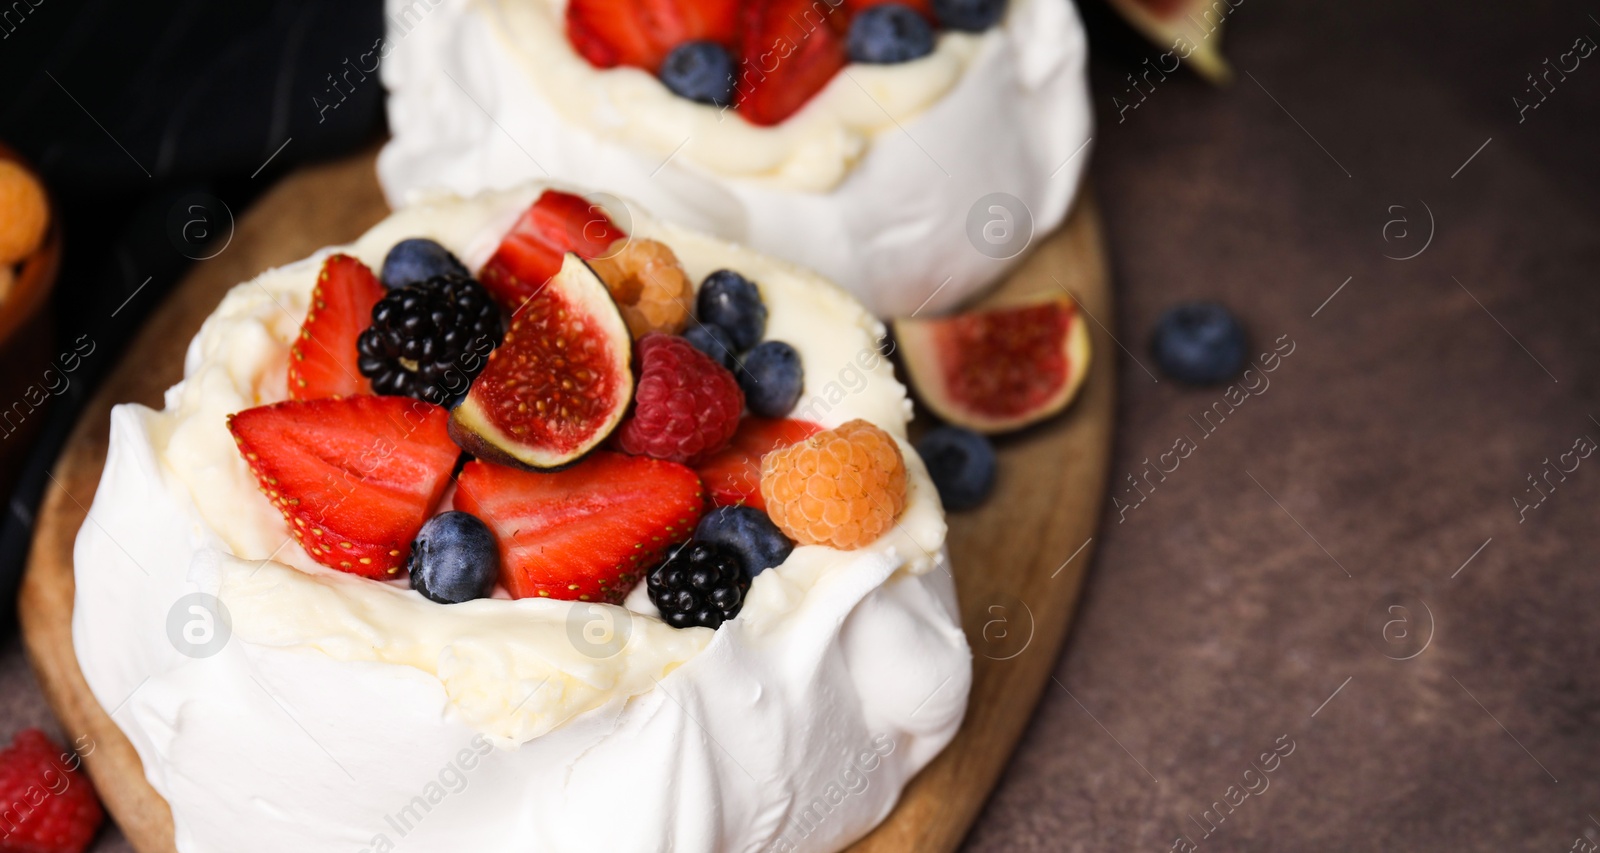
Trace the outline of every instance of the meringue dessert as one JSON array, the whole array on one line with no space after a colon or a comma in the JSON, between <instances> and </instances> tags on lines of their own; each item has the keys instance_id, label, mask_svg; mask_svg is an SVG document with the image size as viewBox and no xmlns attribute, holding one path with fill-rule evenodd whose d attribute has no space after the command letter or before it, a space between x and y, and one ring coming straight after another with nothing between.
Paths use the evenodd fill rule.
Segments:
<instances>
[{"instance_id":1,"label":"meringue dessert","mask_svg":"<svg viewBox=\"0 0 1600 853\"><path fill-rule=\"evenodd\" d=\"M388 0L382 67L392 137L379 156L379 178L393 206L433 189L466 194L532 179L586 182L638 201L668 219L816 270L849 290L881 317L941 312L965 301L1008 271L1034 239L1060 225L1079 185L1091 131L1084 31L1072 3L1052 0L442 0L433 4Z\"/></svg>"},{"instance_id":2,"label":"meringue dessert","mask_svg":"<svg viewBox=\"0 0 1600 853\"><path fill-rule=\"evenodd\" d=\"M855 300L816 274L643 213L542 184L403 207L351 245L330 248L234 287L201 327L160 412L130 403L113 409L105 472L75 550L74 646L88 686L135 746L149 783L170 805L181 853L841 850L886 817L906 783L955 736L971 685L971 654L960 626L938 494L905 434L911 406L881 349L886 329Z\"/></svg>"}]
</instances>

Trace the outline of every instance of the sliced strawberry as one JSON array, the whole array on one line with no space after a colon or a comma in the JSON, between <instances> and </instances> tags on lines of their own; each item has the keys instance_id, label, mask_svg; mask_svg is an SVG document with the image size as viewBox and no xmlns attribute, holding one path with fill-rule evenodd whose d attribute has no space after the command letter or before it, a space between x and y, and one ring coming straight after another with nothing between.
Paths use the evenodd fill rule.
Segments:
<instances>
[{"instance_id":1,"label":"sliced strawberry","mask_svg":"<svg viewBox=\"0 0 1600 853\"><path fill-rule=\"evenodd\" d=\"M359 395L345 398L287 402L245 410L229 417L228 426L260 487L284 516L291 532L313 558L325 566L370 578L392 577L405 562L412 541L441 498L460 450L447 435L448 412L439 406L405 397Z\"/></svg>"},{"instance_id":2,"label":"sliced strawberry","mask_svg":"<svg viewBox=\"0 0 1600 853\"><path fill-rule=\"evenodd\" d=\"M601 256L616 240L628 236L610 220L601 207L580 196L548 189L517 221L480 273L480 280L503 307L514 314L550 278L560 270L565 253L574 252L586 260Z\"/></svg>"},{"instance_id":3,"label":"sliced strawberry","mask_svg":"<svg viewBox=\"0 0 1600 853\"><path fill-rule=\"evenodd\" d=\"M291 351L288 373L288 395L293 401L371 393L370 382L357 370L357 338L371 323L371 311L386 291L372 271L358 260L347 255L335 254L325 260L313 291L311 304Z\"/></svg>"},{"instance_id":4,"label":"sliced strawberry","mask_svg":"<svg viewBox=\"0 0 1600 853\"><path fill-rule=\"evenodd\" d=\"M501 552L501 581L514 598L541 597L618 603L649 568L658 562L670 546L689 538L702 512L701 482L691 469L672 462L597 451L576 466L553 473L526 472L477 460L468 463L458 479L455 506L484 520L496 534Z\"/></svg>"},{"instance_id":5,"label":"sliced strawberry","mask_svg":"<svg viewBox=\"0 0 1600 853\"><path fill-rule=\"evenodd\" d=\"M845 45L846 16L828 3L815 0L751 0L743 7L743 29L735 94L736 109L750 122L762 127L778 124L797 111L827 84L849 61Z\"/></svg>"},{"instance_id":6,"label":"sliced strawberry","mask_svg":"<svg viewBox=\"0 0 1600 853\"><path fill-rule=\"evenodd\" d=\"M730 47L736 42L739 0L570 0L566 13L568 38L578 53L599 69L622 65L636 67L655 73L669 52L684 41L711 40Z\"/></svg>"},{"instance_id":7,"label":"sliced strawberry","mask_svg":"<svg viewBox=\"0 0 1600 853\"><path fill-rule=\"evenodd\" d=\"M768 419L748 417L742 421L729 446L696 467L714 506L729 506L743 504L765 510L765 504L760 487L762 458L769 452L797 443L822 430L820 426L807 421L792 419Z\"/></svg>"}]
</instances>

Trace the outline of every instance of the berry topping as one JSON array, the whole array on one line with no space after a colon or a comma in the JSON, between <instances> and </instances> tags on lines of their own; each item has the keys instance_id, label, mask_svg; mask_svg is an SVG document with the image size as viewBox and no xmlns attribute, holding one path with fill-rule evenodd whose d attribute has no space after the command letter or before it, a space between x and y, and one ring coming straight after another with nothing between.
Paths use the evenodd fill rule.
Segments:
<instances>
[{"instance_id":1,"label":"berry topping","mask_svg":"<svg viewBox=\"0 0 1600 853\"><path fill-rule=\"evenodd\" d=\"M687 539L699 517L703 500L700 483L693 471L676 463L599 451L573 467L554 473L525 472L476 460L468 463L460 475L454 504L484 520L499 540L501 581L514 598L544 597L617 603L670 546Z\"/></svg>"},{"instance_id":2,"label":"berry topping","mask_svg":"<svg viewBox=\"0 0 1600 853\"><path fill-rule=\"evenodd\" d=\"M767 311L758 288L739 273L724 269L710 273L702 283L697 297L696 314L701 323L719 326L730 335L740 353L752 348L765 334Z\"/></svg>"},{"instance_id":3,"label":"berry topping","mask_svg":"<svg viewBox=\"0 0 1600 853\"><path fill-rule=\"evenodd\" d=\"M398 288L420 283L441 276L470 277L469 271L454 255L434 240L423 238L407 238L396 243L386 255L381 269L380 278L387 288Z\"/></svg>"},{"instance_id":4,"label":"berry topping","mask_svg":"<svg viewBox=\"0 0 1600 853\"><path fill-rule=\"evenodd\" d=\"M932 0L932 5L935 16L940 24L948 29L973 32L981 32L995 25L1003 17L1006 7L1006 0Z\"/></svg>"},{"instance_id":5,"label":"berry topping","mask_svg":"<svg viewBox=\"0 0 1600 853\"><path fill-rule=\"evenodd\" d=\"M500 558L495 537L481 520L465 512L451 511L437 515L424 524L413 544L408 566L412 588L436 603L451 604L489 597L499 576Z\"/></svg>"},{"instance_id":6,"label":"berry topping","mask_svg":"<svg viewBox=\"0 0 1600 853\"><path fill-rule=\"evenodd\" d=\"M628 236L612 222L601 207L580 196L548 189L518 220L480 272L480 280L500 304L513 314L548 280L562 269L564 253L575 252L587 261L607 254L614 242Z\"/></svg>"},{"instance_id":7,"label":"berry topping","mask_svg":"<svg viewBox=\"0 0 1600 853\"><path fill-rule=\"evenodd\" d=\"M898 319L893 324L906 371L921 401L944 420L987 434L1006 432L1034 424L1062 410L1075 397L1087 372L1091 346L1085 322L1075 303L1064 295L1057 298L966 313L938 319Z\"/></svg>"},{"instance_id":8,"label":"berry topping","mask_svg":"<svg viewBox=\"0 0 1600 853\"><path fill-rule=\"evenodd\" d=\"M743 29L739 57L743 71L736 97L736 107L747 120L758 126L774 126L798 111L848 63L843 34L846 27L843 13L830 3L813 0L748 0L742 9Z\"/></svg>"},{"instance_id":9,"label":"berry topping","mask_svg":"<svg viewBox=\"0 0 1600 853\"><path fill-rule=\"evenodd\" d=\"M358 338L359 372L370 380L375 394L410 396L447 406L466 392L473 379L483 370L488 356L503 338L500 310L483 286L468 277L444 276L389 291L371 311L372 325Z\"/></svg>"},{"instance_id":10,"label":"berry topping","mask_svg":"<svg viewBox=\"0 0 1600 853\"><path fill-rule=\"evenodd\" d=\"M637 339L654 331L677 335L689 320L689 302L694 288L674 253L665 244L649 239L625 240L609 249L604 257L594 259L590 265L605 283L632 335Z\"/></svg>"},{"instance_id":11,"label":"berry topping","mask_svg":"<svg viewBox=\"0 0 1600 853\"><path fill-rule=\"evenodd\" d=\"M761 488L771 519L784 533L801 545L825 545L851 551L875 541L894 524L906 502L906 471L899 446L889 434L869 422L858 419L767 455L762 463Z\"/></svg>"},{"instance_id":12,"label":"berry topping","mask_svg":"<svg viewBox=\"0 0 1600 853\"><path fill-rule=\"evenodd\" d=\"M80 853L87 849L104 820L104 813L88 778L80 769L81 758L54 745L39 729L27 729L18 733L9 747L0 752L0 850L9 853Z\"/></svg>"},{"instance_id":13,"label":"berry topping","mask_svg":"<svg viewBox=\"0 0 1600 853\"><path fill-rule=\"evenodd\" d=\"M696 466L712 503L717 506L747 505L765 510L766 504L761 491L761 467L763 458L771 451L795 444L819 432L822 428L812 423L795 419L773 420L747 416L741 422L729 446Z\"/></svg>"},{"instance_id":14,"label":"berry topping","mask_svg":"<svg viewBox=\"0 0 1600 853\"><path fill-rule=\"evenodd\" d=\"M651 600L661 612L662 619L674 628L705 627L716 629L739 613L751 582L736 552L724 546L708 542L692 542L678 549L647 577L647 587Z\"/></svg>"},{"instance_id":15,"label":"berry topping","mask_svg":"<svg viewBox=\"0 0 1600 853\"><path fill-rule=\"evenodd\" d=\"M407 550L443 493L459 452L446 433L447 412L438 406L407 398L362 396L282 403L245 410L229 417L228 426L261 489L283 515L291 532L313 559L326 566L370 578L390 577L405 563Z\"/></svg>"},{"instance_id":16,"label":"berry topping","mask_svg":"<svg viewBox=\"0 0 1600 853\"><path fill-rule=\"evenodd\" d=\"M694 535L696 541L714 543L730 549L738 554L747 573L753 577L765 570L782 564L794 548L794 543L778 529L763 511L749 506L730 506L711 509L697 525Z\"/></svg>"},{"instance_id":17,"label":"berry topping","mask_svg":"<svg viewBox=\"0 0 1600 853\"><path fill-rule=\"evenodd\" d=\"M801 395L803 387L803 372L799 354L790 344L780 341L764 341L745 354L738 377L749 410L754 415L767 418L782 418L793 410Z\"/></svg>"},{"instance_id":18,"label":"berry topping","mask_svg":"<svg viewBox=\"0 0 1600 853\"><path fill-rule=\"evenodd\" d=\"M733 60L726 48L714 41L687 41L675 47L662 63L659 72L662 83L673 93L690 100L709 105L725 106L730 103L735 81Z\"/></svg>"},{"instance_id":19,"label":"berry topping","mask_svg":"<svg viewBox=\"0 0 1600 853\"><path fill-rule=\"evenodd\" d=\"M288 395L291 400L306 400L371 392L358 367L357 339L368 323L373 307L385 295L383 286L365 265L349 255L335 254L325 260L312 293L310 307L291 350L288 372Z\"/></svg>"},{"instance_id":20,"label":"berry topping","mask_svg":"<svg viewBox=\"0 0 1600 853\"><path fill-rule=\"evenodd\" d=\"M731 371L736 367L738 361L736 351L736 346L732 338L722 327L696 322L684 331L683 336L692 346L711 357L720 364Z\"/></svg>"},{"instance_id":21,"label":"berry topping","mask_svg":"<svg viewBox=\"0 0 1600 853\"><path fill-rule=\"evenodd\" d=\"M729 371L681 338L653 333L638 341L638 381L633 412L617 429L617 444L624 452L690 464L725 448L737 429L745 402L738 383Z\"/></svg>"},{"instance_id":22,"label":"berry topping","mask_svg":"<svg viewBox=\"0 0 1600 853\"><path fill-rule=\"evenodd\" d=\"M575 50L596 68L610 68L620 65L631 66L655 73L676 45L693 40L707 40L724 44L733 44L739 5L738 0L572 0L567 4L566 17L568 37Z\"/></svg>"},{"instance_id":23,"label":"berry topping","mask_svg":"<svg viewBox=\"0 0 1600 853\"><path fill-rule=\"evenodd\" d=\"M1178 381L1199 385L1223 383L1237 375L1243 367L1247 357L1247 339L1242 326L1225 306L1212 302L1193 302L1179 305L1166 312L1159 321L1153 342L1154 355L1162 371Z\"/></svg>"},{"instance_id":24,"label":"berry topping","mask_svg":"<svg viewBox=\"0 0 1600 853\"><path fill-rule=\"evenodd\" d=\"M927 20L906 5L891 2L872 6L855 16L848 31L847 44L850 59L855 62L875 64L893 64L906 62L928 55L934 49L934 34Z\"/></svg>"},{"instance_id":25,"label":"berry topping","mask_svg":"<svg viewBox=\"0 0 1600 853\"><path fill-rule=\"evenodd\" d=\"M927 433L915 446L926 466L946 510L957 511L979 506L993 490L997 472L997 462L994 448L987 438L977 432L956 426L941 426Z\"/></svg>"},{"instance_id":26,"label":"berry topping","mask_svg":"<svg viewBox=\"0 0 1600 853\"><path fill-rule=\"evenodd\" d=\"M528 298L522 309L516 313L501 345L490 354L487 365L450 417L450 434L465 450L481 458L528 469L553 469L569 465L607 438L626 414L633 392L630 334L603 282L577 255L569 254L559 273Z\"/></svg>"}]
</instances>

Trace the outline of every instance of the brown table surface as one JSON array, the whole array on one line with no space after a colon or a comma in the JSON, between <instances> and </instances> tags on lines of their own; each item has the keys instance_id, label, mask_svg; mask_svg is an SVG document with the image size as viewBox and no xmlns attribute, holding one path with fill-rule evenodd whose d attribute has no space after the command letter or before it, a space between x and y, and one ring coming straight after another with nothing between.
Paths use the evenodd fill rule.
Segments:
<instances>
[{"instance_id":1,"label":"brown table surface","mask_svg":"<svg viewBox=\"0 0 1600 853\"><path fill-rule=\"evenodd\" d=\"M1576 838L1600 839L1600 523L1600 456L1565 456L1576 441L1598 439L1600 191L1600 57L1565 56L1579 38L1600 43L1600 8L1570 3L1236 3L1224 42L1238 81L1216 91L1180 72L1134 100L1126 76L1149 51L1097 42L1093 174L1106 216L1120 298L1121 423L1113 468L1118 505L1109 508L1083 606L1052 688L968 845L973 850L1169 850L1180 835L1201 850L1569 850ZM1218 298L1240 313L1263 350L1282 336L1295 347L1224 420L1202 416L1227 394L1153 379L1147 339L1157 315L1172 302ZM13 635L0 645L0 731L50 722ZM1275 763L1259 760L1285 734L1295 750ZM1186 458L1166 455L1181 438L1196 445ZM95 850L127 850L111 831Z\"/></svg>"}]
</instances>

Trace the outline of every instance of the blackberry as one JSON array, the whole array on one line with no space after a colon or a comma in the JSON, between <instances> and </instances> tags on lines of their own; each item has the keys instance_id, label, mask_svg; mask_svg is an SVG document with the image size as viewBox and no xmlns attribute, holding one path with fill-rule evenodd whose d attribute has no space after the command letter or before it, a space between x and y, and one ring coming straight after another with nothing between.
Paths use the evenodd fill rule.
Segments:
<instances>
[{"instance_id":1,"label":"blackberry","mask_svg":"<svg viewBox=\"0 0 1600 853\"><path fill-rule=\"evenodd\" d=\"M499 310L488 291L478 282L465 276L445 275L389 291L372 309L372 323L357 340L359 372L370 380L375 394L407 396L446 406L465 394L472 380L483 370L489 354L504 338Z\"/></svg>"},{"instance_id":2,"label":"blackberry","mask_svg":"<svg viewBox=\"0 0 1600 853\"><path fill-rule=\"evenodd\" d=\"M681 546L647 577L647 592L666 623L676 628L701 626L715 629L739 613L750 585L750 577L745 573L740 555L729 547L718 543L697 541Z\"/></svg>"}]
</instances>

